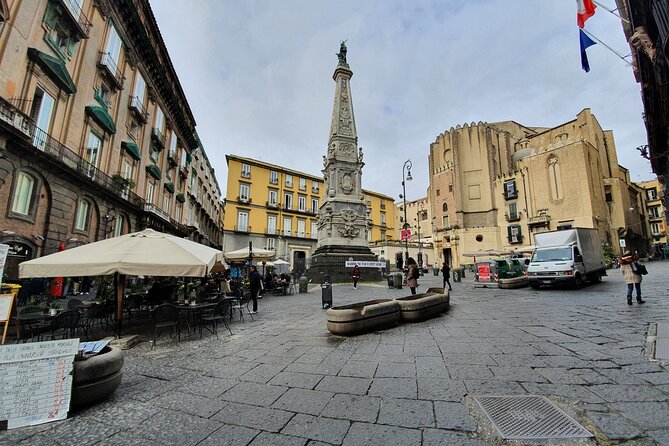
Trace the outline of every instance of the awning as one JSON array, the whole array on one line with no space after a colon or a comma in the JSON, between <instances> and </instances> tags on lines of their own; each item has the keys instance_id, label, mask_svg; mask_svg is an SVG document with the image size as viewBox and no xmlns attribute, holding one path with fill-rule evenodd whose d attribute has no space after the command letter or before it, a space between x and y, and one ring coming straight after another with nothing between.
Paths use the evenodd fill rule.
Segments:
<instances>
[{"instance_id":1,"label":"awning","mask_svg":"<svg viewBox=\"0 0 669 446\"><path fill-rule=\"evenodd\" d=\"M105 131L111 134L116 134L116 129L115 124L112 118L108 113L106 109L100 106L86 106L85 110L88 115L104 128Z\"/></svg>"},{"instance_id":2,"label":"awning","mask_svg":"<svg viewBox=\"0 0 669 446\"><path fill-rule=\"evenodd\" d=\"M55 82L58 86L69 94L73 94L77 91L73 81L63 61L59 59L44 53L34 48L28 48L28 55L31 60L41 67L51 80Z\"/></svg>"},{"instance_id":3,"label":"awning","mask_svg":"<svg viewBox=\"0 0 669 446\"><path fill-rule=\"evenodd\" d=\"M151 164L146 166L146 171L157 180L161 180L162 179L162 175L160 169L155 165Z\"/></svg>"},{"instance_id":4,"label":"awning","mask_svg":"<svg viewBox=\"0 0 669 446\"><path fill-rule=\"evenodd\" d=\"M187 153L186 157L186 161L189 165L192 161L192 155L189 153Z\"/></svg>"},{"instance_id":5,"label":"awning","mask_svg":"<svg viewBox=\"0 0 669 446\"><path fill-rule=\"evenodd\" d=\"M131 157L138 161L141 160L141 154L139 148L136 143L131 142L127 141L122 141L121 143L121 147L126 150Z\"/></svg>"},{"instance_id":6,"label":"awning","mask_svg":"<svg viewBox=\"0 0 669 446\"><path fill-rule=\"evenodd\" d=\"M176 200L182 203L186 202L185 201L185 197L183 193L180 193L176 194Z\"/></svg>"},{"instance_id":7,"label":"awning","mask_svg":"<svg viewBox=\"0 0 669 446\"><path fill-rule=\"evenodd\" d=\"M170 192L170 193L174 193L175 189L174 184L171 182L167 182L164 184L164 188Z\"/></svg>"}]
</instances>

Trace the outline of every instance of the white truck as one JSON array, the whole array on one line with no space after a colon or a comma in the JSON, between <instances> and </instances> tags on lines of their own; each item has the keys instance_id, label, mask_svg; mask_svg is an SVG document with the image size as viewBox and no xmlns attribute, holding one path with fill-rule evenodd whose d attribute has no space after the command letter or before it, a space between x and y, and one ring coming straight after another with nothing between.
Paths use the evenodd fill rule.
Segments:
<instances>
[{"instance_id":1,"label":"white truck","mask_svg":"<svg viewBox=\"0 0 669 446\"><path fill-rule=\"evenodd\" d=\"M536 289L542 286L565 284L581 286L585 280L595 283L600 282L602 276L606 275L606 268L598 230L590 228L574 228L570 229L545 232L534 234L534 240L535 248L529 261L527 269L529 285Z\"/></svg>"}]
</instances>

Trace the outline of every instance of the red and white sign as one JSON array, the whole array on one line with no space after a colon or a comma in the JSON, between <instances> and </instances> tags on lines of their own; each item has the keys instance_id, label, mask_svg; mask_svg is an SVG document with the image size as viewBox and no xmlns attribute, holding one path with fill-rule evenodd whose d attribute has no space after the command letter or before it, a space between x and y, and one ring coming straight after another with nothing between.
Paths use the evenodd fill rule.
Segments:
<instances>
[{"instance_id":1,"label":"red and white sign","mask_svg":"<svg viewBox=\"0 0 669 446\"><path fill-rule=\"evenodd\" d=\"M406 230L401 230L401 240L406 240L410 239L411 235L411 230L409 229L404 229Z\"/></svg>"},{"instance_id":2,"label":"red and white sign","mask_svg":"<svg viewBox=\"0 0 669 446\"><path fill-rule=\"evenodd\" d=\"M479 282L490 282L491 277L490 274L490 264L486 263L481 263L477 265L478 267L478 278Z\"/></svg>"}]
</instances>

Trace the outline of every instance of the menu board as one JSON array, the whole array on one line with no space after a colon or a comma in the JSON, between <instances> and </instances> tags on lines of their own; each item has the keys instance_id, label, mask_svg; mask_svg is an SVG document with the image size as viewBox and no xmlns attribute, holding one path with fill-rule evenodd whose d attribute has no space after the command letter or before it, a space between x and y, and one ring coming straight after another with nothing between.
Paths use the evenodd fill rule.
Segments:
<instances>
[{"instance_id":1,"label":"menu board","mask_svg":"<svg viewBox=\"0 0 669 446\"><path fill-rule=\"evenodd\" d=\"M74 356L78 353L79 339L63 340L0 346L0 429L9 429L65 419L69 410L72 386L72 377Z\"/></svg>"},{"instance_id":2,"label":"menu board","mask_svg":"<svg viewBox=\"0 0 669 446\"><path fill-rule=\"evenodd\" d=\"M9 321L10 317L12 304L13 300L13 294L0 294L0 322Z\"/></svg>"}]
</instances>

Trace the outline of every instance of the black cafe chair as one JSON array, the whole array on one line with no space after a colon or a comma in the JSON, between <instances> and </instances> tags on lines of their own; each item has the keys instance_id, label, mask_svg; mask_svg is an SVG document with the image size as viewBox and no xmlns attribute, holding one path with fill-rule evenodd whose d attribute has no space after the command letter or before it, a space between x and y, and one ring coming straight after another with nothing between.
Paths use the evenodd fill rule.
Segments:
<instances>
[{"instance_id":1,"label":"black cafe chair","mask_svg":"<svg viewBox=\"0 0 669 446\"><path fill-rule=\"evenodd\" d=\"M216 335L217 339L218 337L217 326L219 322L222 322L225 327L227 328L231 336L232 334L231 330L225 318L229 318L230 302L229 300L222 300L217 303L212 312L204 313L201 318L201 323L209 331ZM210 324L213 326L213 330L208 328L206 324Z\"/></svg>"},{"instance_id":2,"label":"black cafe chair","mask_svg":"<svg viewBox=\"0 0 669 446\"><path fill-rule=\"evenodd\" d=\"M176 330L177 334L177 342L180 342L179 318L179 311L177 307L172 304L160 304L153 310L151 315L153 320L154 326L153 344L155 345L157 335L159 335L163 328L170 328L170 337L173 337L173 331Z\"/></svg>"},{"instance_id":3,"label":"black cafe chair","mask_svg":"<svg viewBox=\"0 0 669 446\"><path fill-rule=\"evenodd\" d=\"M71 309L58 314L50 321L49 327L46 333L51 340L55 340L59 336L63 339L71 338L75 336L76 332L79 327L79 323L81 315L77 309ZM42 338L42 334L40 334L40 338Z\"/></svg>"}]
</instances>

